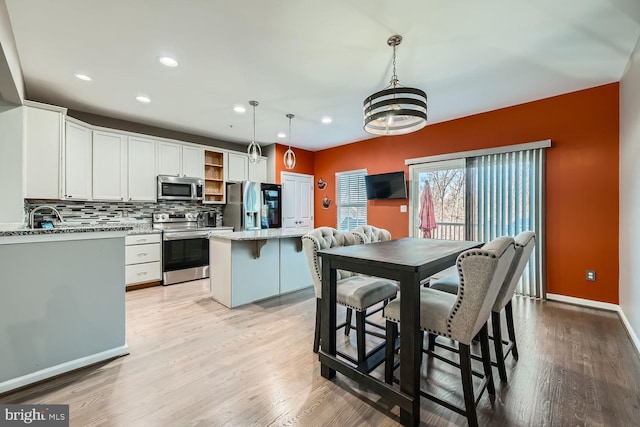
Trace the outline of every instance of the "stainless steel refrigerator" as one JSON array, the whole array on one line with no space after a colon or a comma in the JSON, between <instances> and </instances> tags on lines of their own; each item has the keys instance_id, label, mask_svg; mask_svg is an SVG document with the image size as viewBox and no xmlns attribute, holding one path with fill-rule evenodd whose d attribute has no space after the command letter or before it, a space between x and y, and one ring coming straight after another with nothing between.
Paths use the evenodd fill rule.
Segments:
<instances>
[{"instance_id":1,"label":"stainless steel refrigerator","mask_svg":"<svg viewBox=\"0 0 640 427\"><path fill-rule=\"evenodd\" d=\"M227 202L223 214L223 226L233 226L235 231L240 231L255 230L263 228L281 228L281 186L276 184L262 184L257 182L247 181L236 183L227 183Z\"/></svg>"}]
</instances>

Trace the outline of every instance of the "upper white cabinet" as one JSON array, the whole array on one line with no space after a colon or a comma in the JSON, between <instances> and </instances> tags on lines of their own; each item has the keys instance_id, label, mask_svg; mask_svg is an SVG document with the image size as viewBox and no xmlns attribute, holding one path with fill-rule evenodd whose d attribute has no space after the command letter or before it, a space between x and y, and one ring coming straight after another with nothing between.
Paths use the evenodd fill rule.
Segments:
<instances>
[{"instance_id":1,"label":"upper white cabinet","mask_svg":"<svg viewBox=\"0 0 640 427\"><path fill-rule=\"evenodd\" d=\"M267 182L267 159L263 156L258 163L254 163L248 162L248 180L258 182Z\"/></svg>"},{"instance_id":2,"label":"upper white cabinet","mask_svg":"<svg viewBox=\"0 0 640 427\"><path fill-rule=\"evenodd\" d=\"M62 147L62 142L64 138L64 120L66 109L32 102L25 102L25 185L25 197L33 199L60 199L60 170Z\"/></svg>"},{"instance_id":3,"label":"upper white cabinet","mask_svg":"<svg viewBox=\"0 0 640 427\"><path fill-rule=\"evenodd\" d=\"M158 174L162 175L185 176L203 178L204 174L203 161L204 163L204 149L175 143L165 142L158 142Z\"/></svg>"},{"instance_id":4,"label":"upper white cabinet","mask_svg":"<svg viewBox=\"0 0 640 427\"><path fill-rule=\"evenodd\" d=\"M180 176L181 174L182 150L179 144L164 142L159 142L157 145L158 175L169 175Z\"/></svg>"},{"instance_id":5,"label":"upper white cabinet","mask_svg":"<svg viewBox=\"0 0 640 427\"><path fill-rule=\"evenodd\" d=\"M155 141L148 139L133 137L128 137L128 180L128 201L156 201L156 189L155 152Z\"/></svg>"},{"instance_id":6,"label":"upper white cabinet","mask_svg":"<svg viewBox=\"0 0 640 427\"><path fill-rule=\"evenodd\" d=\"M188 177L204 178L204 170L203 166L204 160L204 149L190 146L182 146L182 175Z\"/></svg>"},{"instance_id":7,"label":"upper white cabinet","mask_svg":"<svg viewBox=\"0 0 640 427\"><path fill-rule=\"evenodd\" d=\"M127 138L123 135L98 131L93 131L93 174L92 198L95 200L116 201L123 201L127 196Z\"/></svg>"},{"instance_id":8,"label":"upper white cabinet","mask_svg":"<svg viewBox=\"0 0 640 427\"><path fill-rule=\"evenodd\" d=\"M225 170L225 180L228 181L239 182L248 180L248 159L247 155L240 153L228 153L226 164L227 166Z\"/></svg>"},{"instance_id":9,"label":"upper white cabinet","mask_svg":"<svg viewBox=\"0 0 640 427\"><path fill-rule=\"evenodd\" d=\"M68 199L88 200L91 199L92 166L92 131L85 127L70 122L66 122L66 130L64 156L64 167L63 198Z\"/></svg>"},{"instance_id":10,"label":"upper white cabinet","mask_svg":"<svg viewBox=\"0 0 640 427\"><path fill-rule=\"evenodd\" d=\"M267 170L268 166L266 157L262 157L258 163L250 163L247 155L243 153L229 153L228 155L227 167L225 171L226 180L235 182L246 181L267 182Z\"/></svg>"}]
</instances>

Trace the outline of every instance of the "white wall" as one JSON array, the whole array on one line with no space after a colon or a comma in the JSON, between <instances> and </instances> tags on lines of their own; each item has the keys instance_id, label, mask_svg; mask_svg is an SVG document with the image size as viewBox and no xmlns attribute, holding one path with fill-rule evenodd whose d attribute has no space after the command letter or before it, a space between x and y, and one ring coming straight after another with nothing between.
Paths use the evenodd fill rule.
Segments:
<instances>
[{"instance_id":1,"label":"white wall","mask_svg":"<svg viewBox=\"0 0 640 427\"><path fill-rule=\"evenodd\" d=\"M24 84L22 72L13 34L5 1L0 0L0 98L15 104L21 104L24 99Z\"/></svg>"},{"instance_id":2,"label":"white wall","mask_svg":"<svg viewBox=\"0 0 640 427\"><path fill-rule=\"evenodd\" d=\"M640 350L640 309L640 264L637 259L640 249L640 214L640 40L639 40L622 79L620 83L620 177L619 272L619 298L622 311L635 335L634 339L636 346Z\"/></svg>"},{"instance_id":3,"label":"white wall","mask_svg":"<svg viewBox=\"0 0 640 427\"><path fill-rule=\"evenodd\" d=\"M0 224L11 225L18 225L23 223L23 210L24 205L23 198L23 126L24 117L23 112L24 108L0 103Z\"/></svg>"}]
</instances>

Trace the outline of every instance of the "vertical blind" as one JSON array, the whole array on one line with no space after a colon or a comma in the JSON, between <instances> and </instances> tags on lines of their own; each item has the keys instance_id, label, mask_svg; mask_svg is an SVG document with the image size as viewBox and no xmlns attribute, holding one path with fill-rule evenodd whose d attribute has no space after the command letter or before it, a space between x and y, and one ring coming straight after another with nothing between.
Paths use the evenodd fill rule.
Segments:
<instances>
[{"instance_id":1,"label":"vertical blind","mask_svg":"<svg viewBox=\"0 0 640 427\"><path fill-rule=\"evenodd\" d=\"M537 298L546 298L544 262L544 163L545 153L543 148L534 149L467 158L467 200L469 206L467 220L467 235L470 239L488 242L500 236L514 236L523 231L534 231L536 235L536 245L516 290L517 293Z\"/></svg>"},{"instance_id":2,"label":"vertical blind","mask_svg":"<svg viewBox=\"0 0 640 427\"><path fill-rule=\"evenodd\" d=\"M337 211L337 229L341 231L347 231L352 230L358 226L367 224L367 205L366 190L364 178L367 173L365 169L336 173L337 190L336 195L337 199L336 203Z\"/></svg>"}]
</instances>

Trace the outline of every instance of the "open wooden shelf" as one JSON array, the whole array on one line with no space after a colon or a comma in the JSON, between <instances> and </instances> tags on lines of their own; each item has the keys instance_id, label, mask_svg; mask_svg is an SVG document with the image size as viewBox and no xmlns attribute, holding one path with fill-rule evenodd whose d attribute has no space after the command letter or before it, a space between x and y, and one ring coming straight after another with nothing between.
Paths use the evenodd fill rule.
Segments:
<instances>
[{"instance_id":1,"label":"open wooden shelf","mask_svg":"<svg viewBox=\"0 0 640 427\"><path fill-rule=\"evenodd\" d=\"M204 203L225 203L224 168L224 155L220 152L205 150L204 172L205 182L205 187L204 192L205 196Z\"/></svg>"}]
</instances>

